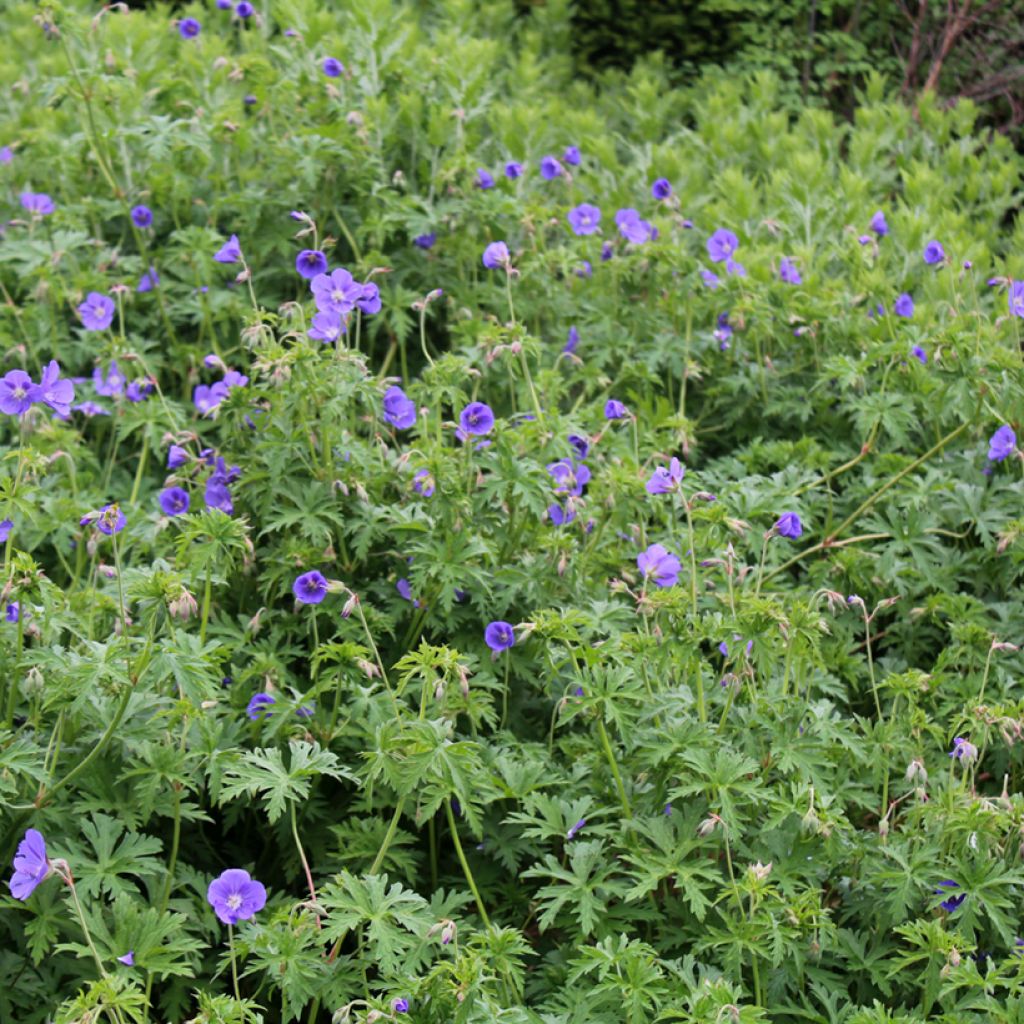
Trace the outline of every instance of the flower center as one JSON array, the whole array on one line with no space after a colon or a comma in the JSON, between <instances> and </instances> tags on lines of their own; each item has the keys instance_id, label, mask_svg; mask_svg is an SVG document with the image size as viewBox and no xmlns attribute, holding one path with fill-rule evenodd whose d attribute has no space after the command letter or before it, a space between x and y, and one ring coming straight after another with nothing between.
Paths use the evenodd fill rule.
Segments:
<instances>
[{"instance_id":1,"label":"flower center","mask_svg":"<svg viewBox=\"0 0 1024 1024\"><path fill-rule=\"evenodd\" d=\"M237 910L241 907L242 901L242 896L238 893L233 893L226 899L226 904L230 910Z\"/></svg>"},{"instance_id":2,"label":"flower center","mask_svg":"<svg viewBox=\"0 0 1024 1024\"><path fill-rule=\"evenodd\" d=\"M19 385L14 387L13 392L14 397L20 399L25 397L27 393L26 389L23 386Z\"/></svg>"}]
</instances>

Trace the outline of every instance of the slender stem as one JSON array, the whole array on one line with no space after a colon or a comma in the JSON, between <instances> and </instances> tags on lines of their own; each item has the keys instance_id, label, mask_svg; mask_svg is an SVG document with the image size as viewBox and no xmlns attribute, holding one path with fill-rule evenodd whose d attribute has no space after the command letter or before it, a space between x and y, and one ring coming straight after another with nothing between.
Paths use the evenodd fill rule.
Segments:
<instances>
[{"instance_id":1,"label":"slender stem","mask_svg":"<svg viewBox=\"0 0 1024 1024\"><path fill-rule=\"evenodd\" d=\"M884 717L882 712L878 695L871 644L870 627L870 618L868 614L866 606L861 602L863 616L865 628L865 644L872 690L877 717L880 722L884 722Z\"/></svg>"},{"instance_id":2,"label":"slender stem","mask_svg":"<svg viewBox=\"0 0 1024 1024\"><path fill-rule=\"evenodd\" d=\"M632 817L632 811L626 793L622 778L602 719L597 717L597 727L606 756L614 778L623 809L627 817Z\"/></svg>"},{"instance_id":3,"label":"slender stem","mask_svg":"<svg viewBox=\"0 0 1024 1024\"><path fill-rule=\"evenodd\" d=\"M82 928L87 945L94 959L101 978L106 978L107 974L91 936L70 870L64 878L69 888L79 921Z\"/></svg>"},{"instance_id":4,"label":"slender stem","mask_svg":"<svg viewBox=\"0 0 1024 1024\"><path fill-rule=\"evenodd\" d=\"M385 836L374 860L370 867L368 874L373 875L377 873L382 865L387 851L396 833L405 804L405 797L401 796L399 800Z\"/></svg>"},{"instance_id":5,"label":"slender stem","mask_svg":"<svg viewBox=\"0 0 1024 1024\"><path fill-rule=\"evenodd\" d=\"M233 926L229 923L228 931L229 952L232 972L233 988L235 999L240 1001L240 997L238 979L236 959L233 937Z\"/></svg>"},{"instance_id":6,"label":"slender stem","mask_svg":"<svg viewBox=\"0 0 1024 1024\"><path fill-rule=\"evenodd\" d=\"M148 432L144 433L142 450L139 459L137 468L129 501L129 505L134 505L137 499L148 458L149 452L149 437Z\"/></svg>"},{"instance_id":7,"label":"slender stem","mask_svg":"<svg viewBox=\"0 0 1024 1024\"><path fill-rule=\"evenodd\" d=\"M691 578L691 607L693 615L696 616L698 609L697 582L697 563L695 553L695 541L690 502L682 495L683 506L687 522L687 533L690 558Z\"/></svg>"},{"instance_id":8,"label":"slender stem","mask_svg":"<svg viewBox=\"0 0 1024 1024\"><path fill-rule=\"evenodd\" d=\"M757 579L755 589L755 595L759 595L763 580L765 563L768 544L773 534L772 531L767 531L764 535Z\"/></svg>"},{"instance_id":9,"label":"slender stem","mask_svg":"<svg viewBox=\"0 0 1024 1024\"><path fill-rule=\"evenodd\" d=\"M203 603L201 613L201 620L200 637L201 645L205 643L207 629L207 625L209 617L212 592L212 582L209 568L206 575L204 590Z\"/></svg>"},{"instance_id":10,"label":"slender stem","mask_svg":"<svg viewBox=\"0 0 1024 1024\"><path fill-rule=\"evenodd\" d=\"M504 654L504 677L502 697L502 712L500 728L504 729L507 720L508 704L509 679L510 661L507 649Z\"/></svg>"},{"instance_id":11,"label":"slender stem","mask_svg":"<svg viewBox=\"0 0 1024 1024\"><path fill-rule=\"evenodd\" d=\"M298 831L296 815L296 803L293 799L289 804L291 828L293 836L304 872L312 903L316 905L317 899L316 892L310 868ZM319 915L317 915L317 926L320 927Z\"/></svg>"},{"instance_id":12,"label":"slender stem","mask_svg":"<svg viewBox=\"0 0 1024 1024\"><path fill-rule=\"evenodd\" d=\"M490 930L490 922L470 868L465 856L452 811L450 799L446 797L444 802L446 815L458 858L463 869L466 878L475 899L479 913L486 927Z\"/></svg>"},{"instance_id":13,"label":"slender stem","mask_svg":"<svg viewBox=\"0 0 1024 1024\"><path fill-rule=\"evenodd\" d=\"M990 646L986 659L982 683L978 694L977 701L979 705L982 703L987 683L992 658L995 648L994 641Z\"/></svg>"}]
</instances>

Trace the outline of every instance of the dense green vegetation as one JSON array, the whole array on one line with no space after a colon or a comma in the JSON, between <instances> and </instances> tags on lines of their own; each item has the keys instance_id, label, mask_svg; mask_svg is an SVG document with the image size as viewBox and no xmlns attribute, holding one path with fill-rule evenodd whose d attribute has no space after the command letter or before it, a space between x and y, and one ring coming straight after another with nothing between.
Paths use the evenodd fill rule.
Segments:
<instances>
[{"instance_id":1,"label":"dense green vegetation","mask_svg":"<svg viewBox=\"0 0 1024 1024\"><path fill-rule=\"evenodd\" d=\"M0 1020L23 1022L510 1022L516 1024L1019 1022L1024 1006L1021 641L1024 228L1019 214L1023 160L1007 139L978 132L971 103L947 109L929 93L911 110L883 78L869 75L851 121L796 102L784 76L717 73L683 90L657 59L595 84L575 77L562 7L366 1L343 11L309 0L276 0L242 12L198 5L140 12L14 3L0 41L0 294L4 619L0 636L0 847L7 880L0 901Z\"/></svg>"}]
</instances>

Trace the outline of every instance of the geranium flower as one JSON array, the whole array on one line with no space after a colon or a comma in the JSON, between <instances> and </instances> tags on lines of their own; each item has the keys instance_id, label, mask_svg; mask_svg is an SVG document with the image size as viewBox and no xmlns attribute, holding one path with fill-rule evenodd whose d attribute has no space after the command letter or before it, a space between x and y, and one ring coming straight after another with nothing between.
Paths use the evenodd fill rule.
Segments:
<instances>
[{"instance_id":1,"label":"geranium flower","mask_svg":"<svg viewBox=\"0 0 1024 1024\"><path fill-rule=\"evenodd\" d=\"M30 391L30 400L44 403L62 417L70 416L71 405L75 397L74 385L70 379L60 379L60 367L56 360L51 360L49 364L45 367L40 381L38 385L33 385Z\"/></svg>"},{"instance_id":2,"label":"geranium flower","mask_svg":"<svg viewBox=\"0 0 1024 1024\"><path fill-rule=\"evenodd\" d=\"M387 389L383 399L383 419L397 429L403 430L413 426L416 421L416 405L399 386L394 386Z\"/></svg>"},{"instance_id":3,"label":"geranium flower","mask_svg":"<svg viewBox=\"0 0 1024 1024\"><path fill-rule=\"evenodd\" d=\"M493 428L495 420L492 409L486 404L481 402L473 402L464 408L460 414L460 428L466 435L485 435Z\"/></svg>"},{"instance_id":4,"label":"geranium flower","mask_svg":"<svg viewBox=\"0 0 1024 1024\"><path fill-rule=\"evenodd\" d=\"M159 495L159 504L166 515L173 517L186 513L190 506L190 497L187 491L179 487L170 487L161 491Z\"/></svg>"},{"instance_id":5,"label":"geranium flower","mask_svg":"<svg viewBox=\"0 0 1024 1024\"><path fill-rule=\"evenodd\" d=\"M328 267L328 261L326 255L320 250L302 250L296 257L295 266L297 271L303 279L311 280L321 274L326 274Z\"/></svg>"},{"instance_id":6,"label":"geranium flower","mask_svg":"<svg viewBox=\"0 0 1024 1024\"><path fill-rule=\"evenodd\" d=\"M211 882L208 888L207 899L219 919L226 924L233 925L241 921L250 919L266 905L266 891L262 883L252 879L247 871L235 868L226 870L216 879ZM243 6L240 2L235 12Z\"/></svg>"},{"instance_id":7,"label":"geranium flower","mask_svg":"<svg viewBox=\"0 0 1024 1024\"><path fill-rule=\"evenodd\" d=\"M575 234L579 236L590 235L598 231L601 217L600 209L590 204L583 203L569 211L567 218Z\"/></svg>"},{"instance_id":8,"label":"geranium flower","mask_svg":"<svg viewBox=\"0 0 1024 1024\"><path fill-rule=\"evenodd\" d=\"M228 241L214 255L214 260L220 263L229 264L242 261L242 254L238 237L233 234Z\"/></svg>"},{"instance_id":9,"label":"geranium flower","mask_svg":"<svg viewBox=\"0 0 1024 1024\"><path fill-rule=\"evenodd\" d=\"M672 457L669 467L657 467L645 486L646 491L653 495L671 493L679 488L685 475L685 468L678 458Z\"/></svg>"},{"instance_id":10,"label":"geranium flower","mask_svg":"<svg viewBox=\"0 0 1024 1024\"><path fill-rule=\"evenodd\" d=\"M36 387L29 374L22 370L16 369L7 372L0 380L0 411L8 415L21 415L28 411L33 402L33 392Z\"/></svg>"},{"instance_id":11,"label":"geranium flower","mask_svg":"<svg viewBox=\"0 0 1024 1024\"><path fill-rule=\"evenodd\" d=\"M1016 434L1009 425L1003 425L994 432L989 441L988 460L995 462L1002 461L1013 453L1016 446Z\"/></svg>"},{"instance_id":12,"label":"geranium flower","mask_svg":"<svg viewBox=\"0 0 1024 1024\"><path fill-rule=\"evenodd\" d=\"M640 553L637 558L637 566L639 570L646 579L652 579L659 588L667 588L676 584L681 568L681 563L677 557L660 544L652 544L645 551Z\"/></svg>"},{"instance_id":13,"label":"geranium flower","mask_svg":"<svg viewBox=\"0 0 1024 1024\"><path fill-rule=\"evenodd\" d=\"M496 241L488 245L483 252L482 259L483 266L488 269L496 269L509 267L510 261L510 254L507 246L504 241Z\"/></svg>"},{"instance_id":14,"label":"geranium flower","mask_svg":"<svg viewBox=\"0 0 1024 1024\"><path fill-rule=\"evenodd\" d=\"M137 227L142 228L150 226L153 221L153 213L149 207L140 204L132 208L130 215L133 222Z\"/></svg>"},{"instance_id":15,"label":"geranium flower","mask_svg":"<svg viewBox=\"0 0 1024 1024\"><path fill-rule=\"evenodd\" d=\"M893 306L893 310L896 315L905 318L910 318L913 316L915 307L912 297L907 293L901 293L894 302Z\"/></svg>"},{"instance_id":16,"label":"geranium flower","mask_svg":"<svg viewBox=\"0 0 1024 1024\"><path fill-rule=\"evenodd\" d=\"M540 172L542 177L546 180L552 180L564 174L564 170L558 160L554 156L548 155L542 158L540 162Z\"/></svg>"},{"instance_id":17,"label":"geranium flower","mask_svg":"<svg viewBox=\"0 0 1024 1024\"><path fill-rule=\"evenodd\" d=\"M718 229L706 240L706 248L712 262L719 263L727 260L738 250L738 240L736 235L727 229Z\"/></svg>"},{"instance_id":18,"label":"geranium flower","mask_svg":"<svg viewBox=\"0 0 1024 1024\"><path fill-rule=\"evenodd\" d=\"M48 876L51 870L47 854L45 839L39 831L28 828L18 846L13 862L14 871L9 881L10 894L16 899L24 901Z\"/></svg>"},{"instance_id":19,"label":"geranium flower","mask_svg":"<svg viewBox=\"0 0 1024 1024\"><path fill-rule=\"evenodd\" d=\"M660 178L654 181L651 186L651 193L654 199L661 201L665 200L671 197L672 193L672 187L668 179Z\"/></svg>"},{"instance_id":20,"label":"geranium flower","mask_svg":"<svg viewBox=\"0 0 1024 1024\"><path fill-rule=\"evenodd\" d=\"M933 240L926 244L923 254L923 259L927 264L932 265L942 262L945 258L945 254L943 246L937 241Z\"/></svg>"},{"instance_id":21,"label":"geranium flower","mask_svg":"<svg viewBox=\"0 0 1024 1024\"><path fill-rule=\"evenodd\" d=\"M322 70L325 76L333 78L337 78L344 74L345 68L341 61L333 57L325 57L322 63Z\"/></svg>"},{"instance_id":22,"label":"geranium flower","mask_svg":"<svg viewBox=\"0 0 1024 1024\"><path fill-rule=\"evenodd\" d=\"M109 296L91 291L77 309L84 327L88 330L104 330L110 327L115 310L115 303Z\"/></svg>"},{"instance_id":23,"label":"geranium flower","mask_svg":"<svg viewBox=\"0 0 1024 1024\"><path fill-rule=\"evenodd\" d=\"M779 535L791 539L798 539L802 534L803 530L801 521L798 514L791 512L787 512L780 516L774 525L774 530Z\"/></svg>"},{"instance_id":24,"label":"geranium flower","mask_svg":"<svg viewBox=\"0 0 1024 1024\"><path fill-rule=\"evenodd\" d=\"M498 653L511 648L515 642L515 636L512 625L500 620L490 622L485 629L485 641L492 650Z\"/></svg>"},{"instance_id":25,"label":"geranium flower","mask_svg":"<svg viewBox=\"0 0 1024 1024\"><path fill-rule=\"evenodd\" d=\"M328 591L328 580L318 571L314 570L298 576L293 585L293 592L297 600L306 604L318 604L323 601Z\"/></svg>"}]
</instances>

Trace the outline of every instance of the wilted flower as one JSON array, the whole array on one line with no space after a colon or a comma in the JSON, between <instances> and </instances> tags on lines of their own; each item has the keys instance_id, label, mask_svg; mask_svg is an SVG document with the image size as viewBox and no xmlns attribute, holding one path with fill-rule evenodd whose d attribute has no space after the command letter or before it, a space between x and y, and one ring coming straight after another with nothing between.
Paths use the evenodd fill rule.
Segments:
<instances>
[{"instance_id":1,"label":"wilted flower","mask_svg":"<svg viewBox=\"0 0 1024 1024\"><path fill-rule=\"evenodd\" d=\"M83 303L78 306L78 311L84 327L88 330L105 330L110 326L115 310L115 303L110 297L96 292L90 292Z\"/></svg>"},{"instance_id":2,"label":"wilted flower","mask_svg":"<svg viewBox=\"0 0 1024 1024\"><path fill-rule=\"evenodd\" d=\"M322 71L327 77L336 78L343 75L345 68L341 61L333 57L325 57L322 63Z\"/></svg>"},{"instance_id":3,"label":"wilted flower","mask_svg":"<svg viewBox=\"0 0 1024 1024\"><path fill-rule=\"evenodd\" d=\"M409 1006L409 1001L404 998L400 997L394 999L391 1004L392 1012L403 1014L408 1012Z\"/></svg>"},{"instance_id":4,"label":"wilted flower","mask_svg":"<svg viewBox=\"0 0 1024 1024\"><path fill-rule=\"evenodd\" d=\"M297 577L293 585L293 592L297 600L306 604L320 604L324 599L328 590L328 581L319 571L313 570Z\"/></svg>"},{"instance_id":5,"label":"wilted flower","mask_svg":"<svg viewBox=\"0 0 1024 1024\"><path fill-rule=\"evenodd\" d=\"M119 532L126 526L126 518L118 504L108 504L99 510L90 512L81 518L80 525L85 526L92 524L102 533L109 536Z\"/></svg>"},{"instance_id":6,"label":"wilted flower","mask_svg":"<svg viewBox=\"0 0 1024 1024\"><path fill-rule=\"evenodd\" d=\"M590 235L598 231L601 217L600 209L590 204L583 203L569 211L567 218L575 234L579 236Z\"/></svg>"},{"instance_id":7,"label":"wilted flower","mask_svg":"<svg viewBox=\"0 0 1024 1024\"><path fill-rule=\"evenodd\" d=\"M570 434L567 439L568 443L575 451L580 459L586 458L589 451L589 441L585 438L575 434Z\"/></svg>"},{"instance_id":8,"label":"wilted flower","mask_svg":"<svg viewBox=\"0 0 1024 1024\"><path fill-rule=\"evenodd\" d=\"M658 587L664 588L673 586L677 581L681 566L679 559L660 544L652 544L645 551L640 553L637 558L637 567L645 578L652 578Z\"/></svg>"},{"instance_id":9,"label":"wilted flower","mask_svg":"<svg viewBox=\"0 0 1024 1024\"><path fill-rule=\"evenodd\" d=\"M472 402L462 410L459 421L461 430L468 435L486 435L493 427L495 421L493 411L487 404L480 402Z\"/></svg>"},{"instance_id":10,"label":"wilted flower","mask_svg":"<svg viewBox=\"0 0 1024 1024\"><path fill-rule=\"evenodd\" d=\"M436 242L437 236L435 231L423 234L413 237L413 244L422 249L427 250L431 249Z\"/></svg>"},{"instance_id":11,"label":"wilted flower","mask_svg":"<svg viewBox=\"0 0 1024 1024\"><path fill-rule=\"evenodd\" d=\"M138 282L136 291L140 293L146 293L152 290L160 284L160 278L155 268L151 266L147 271L143 273Z\"/></svg>"},{"instance_id":12,"label":"wilted flower","mask_svg":"<svg viewBox=\"0 0 1024 1024\"><path fill-rule=\"evenodd\" d=\"M928 360L927 354L921 346L916 345L911 348L911 353L914 358L918 359L922 365L926 365Z\"/></svg>"},{"instance_id":13,"label":"wilted flower","mask_svg":"<svg viewBox=\"0 0 1024 1024\"><path fill-rule=\"evenodd\" d=\"M507 246L504 241L496 241L488 245L483 252L482 259L483 266L488 269L495 269L508 267L510 263L510 254Z\"/></svg>"},{"instance_id":14,"label":"wilted flower","mask_svg":"<svg viewBox=\"0 0 1024 1024\"><path fill-rule=\"evenodd\" d=\"M159 504L166 515L174 517L185 513L189 510L190 502L190 497L187 491L179 487L170 487L161 491L159 495Z\"/></svg>"},{"instance_id":15,"label":"wilted flower","mask_svg":"<svg viewBox=\"0 0 1024 1024\"><path fill-rule=\"evenodd\" d=\"M374 283L370 282L362 285L359 293L356 299L356 306L364 314L371 315L380 311L382 307L382 302L380 296L378 286Z\"/></svg>"},{"instance_id":16,"label":"wilted flower","mask_svg":"<svg viewBox=\"0 0 1024 1024\"><path fill-rule=\"evenodd\" d=\"M510 180L518 179L523 173L524 168L522 163L515 161L510 161L506 163L504 171L506 177Z\"/></svg>"},{"instance_id":17,"label":"wilted flower","mask_svg":"<svg viewBox=\"0 0 1024 1024\"><path fill-rule=\"evenodd\" d=\"M570 145L565 150L563 154L563 159L568 165L576 166L580 164L581 160L581 154L579 149L574 145Z\"/></svg>"},{"instance_id":18,"label":"wilted flower","mask_svg":"<svg viewBox=\"0 0 1024 1024\"><path fill-rule=\"evenodd\" d=\"M583 487L591 480L591 473L588 467L582 463L575 463L573 459L567 458L547 465L547 469L555 482L555 493L577 497L582 495Z\"/></svg>"},{"instance_id":19,"label":"wilted flower","mask_svg":"<svg viewBox=\"0 0 1024 1024\"><path fill-rule=\"evenodd\" d=\"M320 250L303 250L297 255L295 265L297 272L304 278L310 280L319 275L327 273L328 265L327 256Z\"/></svg>"},{"instance_id":20,"label":"wilted flower","mask_svg":"<svg viewBox=\"0 0 1024 1024\"><path fill-rule=\"evenodd\" d=\"M716 290L720 283L720 278L711 271L703 267L700 271L700 275L704 284L711 290Z\"/></svg>"},{"instance_id":21,"label":"wilted flower","mask_svg":"<svg viewBox=\"0 0 1024 1024\"><path fill-rule=\"evenodd\" d=\"M580 819L566 831L566 840L572 840L586 825L586 819Z\"/></svg>"},{"instance_id":22,"label":"wilted flower","mask_svg":"<svg viewBox=\"0 0 1024 1024\"><path fill-rule=\"evenodd\" d=\"M869 226L872 231L881 238L890 232L883 211L878 209L872 216Z\"/></svg>"},{"instance_id":23,"label":"wilted flower","mask_svg":"<svg viewBox=\"0 0 1024 1024\"><path fill-rule=\"evenodd\" d=\"M178 468L183 465L188 461L189 455L188 451L184 448L176 444L172 444L168 452L167 467L171 469Z\"/></svg>"},{"instance_id":24,"label":"wilted flower","mask_svg":"<svg viewBox=\"0 0 1024 1024\"><path fill-rule=\"evenodd\" d=\"M386 389L383 400L383 420L397 429L406 429L414 425L416 418L416 405L405 393L401 387L395 386Z\"/></svg>"},{"instance_id":25,"label":"wilted flower","mask_svg":"<svg viewBox=\"0 0 1024 1024\"><path fill-rule=\"evenodd\" d=\"M515 643L515 636L512 625L504 621L498 620L488 623L484 633L485 641L490 648L497 653L511 648Z\"/></svg>"},{"instance_id":26,"label":"wilted flower","mask_svg":"<svg viewBox=\"0 0 1024 1024\"><path fill-rule=\"evenodd\" d=\"M116 958L121 963L129 967L134 966L134 950L129 950L128 952Z\"/></svg>"},{"instance_id":27,"label":"wilted flower","mask_svg":"<svg viewBox=\"0 0 1024 1024\"><path fill-rule=\"evenodd\" d=\"M478 168L476 185L479 189L484 190L493 188L495 183L494 179L490 172L484 168Z\"/></svg>"},{"instance_id":28,"label":"wilted flower","mask_svg":"<svg viewBox=\"0 0 1024 1024\"><path fill-rule=\"evenodd\" d=\"M727 229L718 229L706 240L706 248L712 262L718 263L730 259L738 248L738 240L736 235Z\"/></svg>"},{"instance_id":29,"label":"wilted flower","mask_svg":"<svg viewBox=\"0 0 1024 1024\"><path fill-rule=\"evenodd\" d=\"M12 896L16 899L25 901L50 873L50 867L44 838L40 832L30 827L19 844L13 862L14 871L9 881L9 886Z\"/></svg>"},{"instance_id":30,"label":"wilted flower","mask_svg":"<svg viewBox=\"0 0 1024 1024\"><path fill-rule=\"evenodd\" d=\"M414 474L413 483L413 490L417 493L429 498L435 493L435 482L431 473L426 469L420 469Z\"/></svg>"},{"instance_id":31,"label":"wilted flower","mask_svg":"<svg viewBox=\"0 0 1024 1024\"><path fill-rule=\"evenodd\" d=\"M215 254L213 258L217 262L227 264L239 262L243 259L238 236L233 234L230 238Z\"/></svg>"},{"instance_id":32,"label":"wilted flower","mask_svg":"<svg viewBox=\"0 0 1024 1024\"><path fill-rule=\"evenodd\" d=\"M788 512L781 515L774 525L774 530L779 535L791 539L798 539L802 534L803 530L801 521L798 514L792 512Z\"/></svg>"},{"instance_id":33,"label":"wilted flower","mask_svg":"<svg viewBox=\"0 0 1024 1024\"><path fill-rule=\"evenodd\" d=\"M233 925L241 921L250 919L266 905L266 889L261 883L251 878L247 871L240 869L227 869L217 878L212 881L208 888L207 899L219 919L226 924ZM236 9L242 6L241 2Z\"/></svg>"},{"instance_id":34,"label":"wilted flower","mask_svg":"<svg viewBox=\"0 0 1024 1024\"><path fill-rule=\"evenodd\" d=\"M0 543L5 543L9 537L12 531L14 525L12 519L5 519L0 522Z\"/></svg>"},{"instance_id":35,"label":"wilted flower","mask_svg":"<svg viewBox=\"0 0 1024 1024\"><path fill-rule=\"evenodd\" d=\"M548 517L554 526L562 526L572 522L575 518L575 513L572 508L572 501L566 503L565 508L556 503L548 507L547 512Z\"/></svg>"},{"instance_id":36,"label":"wilted flower","mask_svg":"<svg viewBox=\"0 0 1024 1024\"><path fill-rule=\"evenodd\" d=\"M893 307L894 313L900 317L909 318L913 316L915 307L912 297L907 293L901 293L894 302Z\"/></svg>"},{"instance_id":37,"label":"wilted flower","mask_svg":"<svg viewBox=\"0 0 1024 1024\"><path fill-rule=\"evenodd\" d=\"M669 467L657 467L645 486L646 491L653 495L669 493L678 489L685 475L685 468L678 458L672 457Z\"/></svg>"},{"instance_id":38,"label":"wilted flower","mask_svg":"<svg viewBox=\"0 0 1024 1024\"><path fill-rule=\"evenodd\" d=\"M934 240L927 243L923 252L923 259L927 264L932 265L942 262L945 258L945 254L943 246L937 241Z\"/></svg>"},{"instance_id":39,"label":"wilted flower","mask_svg":"<svg viewBox=\"0 0 1024 1024\"><path fill-rule=\"evenodd\" d=\"M1016 445L1016 434L1009 425L1003 425L994 432L989 441L988 457L990 461L998 462L1003 460L1013 453Z\"/></svg>"},{"instance_id":40,"label":"wilted flower","mask_svg":"<svg viewBox=\"0 0 1024 1024\"><path fill-rule=\"evenodd\" d=\"M614 399L610 399L605 403L604 413L606 420L617 420L629 417L629 410L621 401Z\"/></svg>"}]
</instances>

